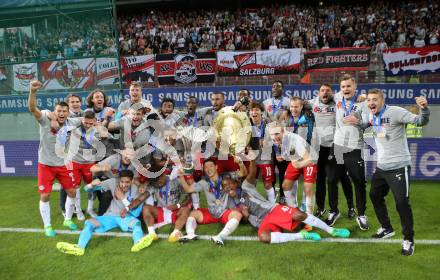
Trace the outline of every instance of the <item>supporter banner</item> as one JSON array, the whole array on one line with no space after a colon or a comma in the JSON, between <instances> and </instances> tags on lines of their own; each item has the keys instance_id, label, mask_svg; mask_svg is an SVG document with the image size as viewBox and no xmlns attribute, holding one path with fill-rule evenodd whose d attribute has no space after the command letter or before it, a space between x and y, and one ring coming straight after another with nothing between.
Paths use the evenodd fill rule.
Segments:
<instances>
[{"instance_id":1,"label":"supporter banner","mask_svg":"<svg viewBox=\"0 0 440 280\"><path fill-rule=\"evenodd\" d=\"M315 51L312 51L304 53L304 66L306 71L311 72L324 71L347 70L368 70L370 62L370 48L336 48L334 49L327 49Z\"/></svg>"},{"instance_id":2,"label":"supporter banner","mask_svg":"<svg viewBox=\"0 0 440 280\"><path fill-rule=\"evenodd\" d=\"M97 84L98 86L103 85L110 85L115 84L119 81L118 68L117 59L115 58L97 58L96 60L97 80Z\"/></svg>"},{"instance_id":3,"label":"supporter banner","mask_svg":"<svg viewBox=\"0 0 440 280\"><path fill-rule=\"evenodd\" d=\"M180 83L184 84L193 83L211 83L215 81L216 67L216 56L215 52L206 52L204 53L171 54L160 54L156 55L156 73L159 84L167 84Z\"/></svg>"},{"instance_id":4,"label":"supporter banner","mask_svg":"<svg viewBox=\"0 0 440 280\"><path fill-rule=\"evenodd\" d=\"M385 70L385 74L390 76L401 75L426 74L435 73L440 73L440 46L438 45L420 48L406 48L388 49L383 52L383 58Z\"/></svg>"},{"instance_id":5,"label":"supporter banner","mask_svg":"<svg viewBox=\"0 0 440 280\"><path fill-rule=\"evenodd\" d=\"M12 68L13 68L14 83L13 88L16 91L29 91L29 83L30 81L38 78L38 74L37 65L36 63L29 63L25 64L14 64Z\"/></svg>"},{"instance_id":6,"label":"supporter banner","mask_svg":"<svg viewBox=\"0 0 440 280\"><path fill-rule=\"evenodd\" d=\"M253 51L245 52L217 52L218 76L244 76L267 75L274 75L283 74L298 73L300 65L300 49L282 49L278 50Z\"/></svg>"},{"instance_id":7,"label":"supporter banner","mask_svg":"<svg viewBox=\"0 0 440 280\"><path fill-rule=\"evenodd\" d=\"M185 107L188 96L195 96L199 101L199 107L210 106L210 94L215 91L220 91L224 93L227 105L233 105L237 98L238 91L244 86L223 86L221 87L179 87L157 88L149 88L143 90L143 97L151 102L156 108L160 107L160 102L166 97L172 98L176 103L176 107ZM392 105L406 105L415 103L414 97L422 95L426 97L431 105L440 105L440 83L430 83L428 84L358 84L358 92L365 93L372 88L378 88L383 90L385 94L387 104ZM0 96L0 113L4 113L27 112L27 95ZM311 85L285 85L285 96L289 97L294 96L298 96L304 99L311 99L318 95L319 89L319 84ZM57 102L64 99L67 93L61 94L37 94L37 99L39 108L44 109L53 109L53 105ZM271 97L271 85L264 86L245 86L251 93L251 97L258 101L262 101ZM113 107L117 107L123 98L120 94L118 90L106 91L106 92ZM89 92L78 92L82 99L83 106L86 104L85 98ZM128 95L128 89L123 94L127 99ZM339 85L334 85L335 90L339 88Z\"/></svg>"},{"instance_id":8,"label":"supporter banner","mask_svg":"<svg viewBox=\"0 0 440 280\"><path fill-rule=\"evenodd\" d=\"M38 154L38 149L39 141L0 141L0 176L37 176ZM416 139L408 139L409 148L412 158L411 180L440 180L440 142L438 138L420 138ZM372 173L375 169L374 152L369 156L365 156L367 169L367 177L371 178Z\"/></svg>"},{"instance_id":9,"label":"supporter banner","mask_svg":"<svg viewBox=\"0 0 440 280\"><path fill-rule=\"evenodd\" d=\"M125 83L129 84L133 81L145 82L149 82L154 83L154 55L143 55L140 56L121 57L122 78Z\"/></svg>"},{"instance_id":10,"label":"supporter banner","mask_svg":"<svg viewBox=\"0 0 440 280\"><path fill-rule=\"evenodd\" d=\"M12 84L12 65L2 65L4 66L0 66L0 94L2 95L9 94L11 93L11 89L13 89Z\"/></svg>"},{"instance_id":11,"label":"supporter banner","mask_svg":"<svg viewBox=\"0 0 440 280\"><path fill-rule=\"evenodd\" d=\"M86 89L91 87L94 85L95 59L91 58L84 58L86 59L65 60L41 62L40 64L41 77L43 84L43 89L69 89L82 88Z\"/></svg>"}]
</instances>

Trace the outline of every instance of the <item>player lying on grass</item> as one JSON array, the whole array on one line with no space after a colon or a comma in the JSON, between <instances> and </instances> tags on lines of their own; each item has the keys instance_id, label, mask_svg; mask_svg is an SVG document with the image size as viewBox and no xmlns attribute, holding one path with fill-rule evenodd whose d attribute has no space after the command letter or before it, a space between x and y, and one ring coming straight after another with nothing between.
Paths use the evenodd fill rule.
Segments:
<instances>
[{"instance_id":1,"label":"player lying on grass","mask_svg":"<svg viewBox=\"0 0 440 280\"><path fill-rule=\"evenodd\" d=\"M119 179L113 178L102 182L94 181L93 183L98 188L111 191L114 198L111 203L110 207L104 215L93 218L86 221L84 228L81 233L77 244L62 242L57 242L57 249L63 253L81 256L84 254L85 248L92 237L93 232L106 232L118 227L125 232L129 231L134 232L132 236L134 243L131 249L132 252L137 252L151 244L153 240L153 235L144 235L142 230L141 223L136 217L140 214L141 208L128 209L129 203L139 196L137 188L133 183L133 172L129 170L121 170Z\"/></svg>"},{"instance_id":2,"label":"player lying on grass","mask_svg":"<svg viewBox=\"0 0 440 280\"><path fill-rule=\"evenodd\" d=\"M239 182L230 177L223 180L223 191L229 195L233 199L237 201L243 216L243 220L247 220L250 224L258 229L258 237L261 242L270 243L282 243L297 240L310 240L319 241L321 238L318 233L303 231L296 233L292 233L299 226L301 222L307 225L321 229L325 231L334 237L340 237L345 238L349 237L350 233L348 229L330 227L324 222L311 214L304 213L299 209L271 202L265 199L256 189L256 167L255 162L253 159L250 163L248 176L239 189ZM288 233L281 232L284 230L290 231Z\"/></svg>"},{"instance_id":3,"label":"player lying on grass","mask_svg":"<svg viewBox=\"0 0 440 280\"><path fill-rule=\"evenodd\" d=\"M181 242L191 241L197 239L197 235L195 235L195 230L198 224L221 223L225 225L222 231L218 234L212 237L211 241L220 246L224 245L223 239L234 231L238 226L242 217L241 213L236 208L232 200L228 200L228 195L221 190L221 183L225 176L220 175L217 170L217 163L212 159L208 159L204 161L203 167L206 175L205 178L196 183L189 185L186 181L183 175L184 174L183 170L180 170L180 182L185 192L190 193L203 191L206 197L208 208L200 208L191 212L186 224L186 231L187 235L181 238ZM246 168L243 163L239 158L235 157L234 161L239 165L240 169L236 174L232 174L233 176L244 177L246 174Z\"/></svg>"}]
</instances>

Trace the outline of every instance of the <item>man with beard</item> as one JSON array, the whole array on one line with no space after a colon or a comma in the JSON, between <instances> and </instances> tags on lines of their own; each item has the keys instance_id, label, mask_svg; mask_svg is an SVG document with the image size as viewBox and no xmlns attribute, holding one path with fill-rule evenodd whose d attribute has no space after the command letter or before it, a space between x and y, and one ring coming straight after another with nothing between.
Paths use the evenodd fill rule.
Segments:
<instances>
[{"instance_id":1,"label":"man with beard","mask_svg":"<svg viewBox=\"0 0 440 280\"><path fill-rule=\"evenodd\" d=\"M206 109L204 116L204 120L203 125L206 126L211 127L218 112L219 111L224 107L225 107L225 98L223 92L213 92L211 95L211 102L212 106Z\"/></svg>"},{"instance_id":2,"label":"man with beard","mask_svg":"<svg viewBox=\"0 0 440 280\"><path fill-rule=\"evenodd\" d=\"M368 93L367 103L370 112L368 120L370 124L374 129L373 134L376 145L377 157L377 167L372 177L370 193L370 197L373 204L376 215L381 225L376 234L372 238L388 238L394 235L394 231L391 224L385 201L385 197L391 189L400 218L402 227L402 232L404 237L401 254L405 256L413 255L414 251L414 240L413 217L412 211L409 201L409 183L411 159L405 132L405 125L409 123L421 126L428 124L430 112L428 108L428 102L424 96L414 97L417 104L421 109L418 116L400 107L386 105L383 92L379 89L371 89Z\"/></svg>"},{"instance_id":3,"label":"man with beard","mask_svg":"<svg viewBox=\"0 0 440 280\"><path fill-rule=\"evenodd\" d=\"M185 242L197 239L197 235L195 235L195 230L198 224L202 224L221 223L225 225L221 232L211 238L212 242L220 246L224 246L224 238L230 235L238 226L242 217L241 213L236 209L236 205L231 203L228 199L228 194L223 192L221 188L221 183L225 176L220 175L217 170L217 163L212 159L205 160L203 165L205 174L206 177L198 182L190 185L183 176L183 172L181 169L179 178L182 186L185 192L190 193L203 191L205 195L208 207L209 208L200 208L191 212L186 224L186 231L187 235L181 238L181 242ZM233 158L240 167L240 171L233 175L241 178L246 175L246 168L241 160L236 157Z\"/></svg>"},{"instance_id":4,"label":"man with beard","mask_svg":"<svg viewBox=\"0 0 440 280\"><path fill-rule=\"evenodd\" d=\"M187 205L181 205L184 193L179 182L178 178L171 178L163 172L160 176L149 180L149 186L148 191L156 203L156 206L145 204L143 207L142 213L143 219L148 229L148 233L153 235L155 240L158 238L156 234L155 229L167 224L175 224L173 232L169 236L168 241L172 243L177 242L182 236L181 230L184 227L190 212L190 207ZM162 167L153 165L149 170L152 172L159 172Z\"/></svg>"},{"instance_id":5,"label":"man with beard","mask_svg":"<svg viewBox=\"0 0 440 280\"><path fill-rule=\"evenodd\" d=\"M326 222L332 226L340 216L338 208L338 181L341 181L343 191L347 200L348 214L348 218L355 218L355 212L353 202L353 192L351 183L344 165L337 165L336 160L333 154L333 141L335 129L336 105L333 99L333 91L330 84L322 84L319 89L319 95L312 100L308 101L307 105L311 107L315 120L315 131L319 141L319 156L317 165L318 169L316 188L316 203L318 207L314 215L321 218L325 212L326 180L328 185L329 201L330 211Z\"/></svg>"},{"instance_id":6,"label":"man with beard","mask_svg":"<svg viewBox=\"0 0 440 280\"><path fill-rule=\"evenodd\" d=\"M68 135L72 129L80 125L81 121L79 118L68 118L69 110L68 104L64 102L60 102L55 106L53 115L47 110L40 111L37 106L36 92L43 84L38 81L30 81L30 91L28 101L28 108L38 122L40 127L40 142L38 154L38 190L40 194L40 200L39 204L40 212L43 221L46 236L54 237L56 234L51 225L50 206L49 201L53 183L56 178L59 181L62 187L67 193L66 206L65 204L66 213L63 225L72 230L76 230L77 226L71 220L74 210L76 191L73 181L73 172L66 167L64 157L64 152L67 146L67 141Z\"/></svg>"}]
</instances>

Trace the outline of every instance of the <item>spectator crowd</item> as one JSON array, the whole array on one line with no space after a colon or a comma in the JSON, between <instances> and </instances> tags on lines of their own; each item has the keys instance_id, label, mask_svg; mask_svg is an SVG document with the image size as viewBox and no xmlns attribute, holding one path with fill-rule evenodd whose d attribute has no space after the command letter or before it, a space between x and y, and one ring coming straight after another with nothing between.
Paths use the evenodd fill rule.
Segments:
<instances>
[{"instance_id":1,"label":"spectator crowd","mask_svg":"<svg viewBox=\"0 0 440 280\"><path fill-rule=\"evenodd\" d=\"M149 11L136 15L121 16L118 20L120 51L121 55L131 55L159 53L171 53L183 51L236 50L257 50L287 48L300 48L310 50L326 48L371 46L379 55L386 47L420 47L438 44L440 28L439 4L425 1L414 3L407 2L398 4L394 3L378 2L372 3L367 6L346 6L338 5L324 6L274 5L256 9L226 10L194 10L189 12L175 11Z\"/></svg>"},{"instance_id":2,"label":"spectator crowd","mask_svg":"<svg viewBox=\"0 0 440 280\"><path fill-rule=\"evenodd\" d=\"M117 52L116 44L110 19L102 17L86 17L82 14L75 16L69 16L57 24L51 17L46 21L40 21L35 24L35 34L33 37L31 32L22 27L12 28L5 28L4 37L4 51L0 51L0 60L4 62L22 62L49 59L76 58L87 56L113 54Z\"/></svg>"},{"instance_id":3,"label":"spectator crowd","mask_svg":"<svg viewBox=\"0 0 440 280\"><path fill-rule=\"evenodd\" d=\"M120 55L132 55L220 50L258 50L288 48L300 48L304 51L328 48L370 46L375 54L380 55L384 49L391 47L420 47L439 44L440 36L440 16L439 3L432 1L394 3L375 1L366 6L356 5L345 6L340 4L312 6L274 4L270 6L233 10L200 10L196 9L187 11L142 8L143 13L122 15L117 20L119 51ZM35 32L20 27L3 29L3 47L0 53L0 62L22 62L46 59L78 58L85 56L116 54L117 47L110 16L70 15L60 22L52 19L35 23Z\"/></svg>"}]
</instances>

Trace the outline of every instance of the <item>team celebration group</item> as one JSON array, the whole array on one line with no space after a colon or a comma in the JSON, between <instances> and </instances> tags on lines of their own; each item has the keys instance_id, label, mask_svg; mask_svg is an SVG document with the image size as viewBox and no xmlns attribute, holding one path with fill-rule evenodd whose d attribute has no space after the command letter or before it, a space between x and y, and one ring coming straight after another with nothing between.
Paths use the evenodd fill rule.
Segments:
<instances>
[{"instance_id":1,"label":"team celebration group","mask_svg":"<svg viewBox=\"0 0 440 280\"><path fill-rule=\"evenodd\" d=\"M212 92L210 107L198 108L198 100L192 96L188 97L185 111L176 110L174 99L163 98L160 108L154 108L149 101L143 99L141 85L135 82L130 85L129 98L121 103L116 110L109 106L107 97L101 89L93 90L87 98L87 109L83 111L81 97L71 93L51 111L38 109L36 94L42 83L35 81L30 82L29 109L39 124L40 134L38 173L39 208L46 235L53 238L56 234L51 225L50 195L56 178L60 185L60 207L64 217L63 225L71 230L79 228L71 218L75 214L78 221L85 221L77 244L58 242L56 248L63 253L82 256L94 232L106 232L115 228L132 233L133 245L130 251L137 252L149 246L158 239L157 228L173 223L173 229L168 238L168 242L191 242L197 240L196 228L201 224L222 223L224 228L210 238L213 243L221 246L241 223L248 223L257 229L259 240L266 243L280 243L298 240L321 240L318 229L333 237L347 238L351 235L349 229L333 227L342 214L338 206L338 183L341 183L348 208L346 214L351 219L355 220L360 230L369 231L369 222L366 215L367 193L363 152L367 134L375 145L377 165L371 181L369 196L380 226L372 238L388 238L395 235L384 198L391 189L400 219L404 238L401 253L406 256L414 254L413 216L409 200L409 182L411 159L405 133L405 124L426 125L429 120L428 102L424 96L416 97L415 102L421 109L417 116L402 107L386 105L384 93L379 89L370 89L367 94L357 94L355 78L347 74L343 74L338 90L327 84L322 84L316 97L311 100L285 96L281 80L272 84L272 97L261 103L251 99L250 91L243 89L237 93L237 102L232 106L225 106L225 95L221 92ZM87 195L87 221L81 207L81 184ZM264 191L260 193L256 188L260 173ZM327 194L329 207L327 213L325 202ZM94 208L96 198L100 206ZM298 187L299 177L303 186Z\"/></svg>"}]
</instances>

